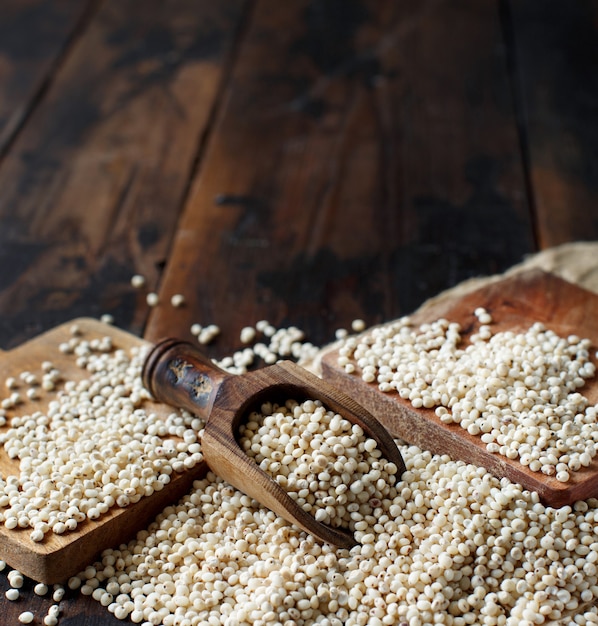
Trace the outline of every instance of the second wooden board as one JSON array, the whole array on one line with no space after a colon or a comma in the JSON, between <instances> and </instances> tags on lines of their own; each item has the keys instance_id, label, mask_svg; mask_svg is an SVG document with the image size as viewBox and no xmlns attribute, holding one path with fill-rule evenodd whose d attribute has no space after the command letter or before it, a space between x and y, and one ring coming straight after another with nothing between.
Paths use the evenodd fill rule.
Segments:
<instances>
[{"instance_id":1,"label":"second wooden board","mask_svg":"<svg viewBox=\"0 0 598 626\"><path fill-rule=\"evenodd\" d=\"M322 376L343 390L368 409L397 437L425 449L484 467L498 477L506 477L528 489L537 491L546 504L559 507L579 500L598 496L598 456L594 458L589 466L573 472L568 482L559 482L554 476L532 471L518 460L490 452L479 436L470 434L458 424L442 422L432 408L414 408L409 400L401 398L396 392L386 393L380 391L376 382L367 383L362 380L359 367L354 374L348 374L338 363L339 354L338 349L327 352L322 359ZM479 324L474 313L476 308L483 307L492 315L492 333L504 331L526 332L534 322L540 322L560 336L565 337L574 334L592 341L590 359L596 364L595 351L598 344L598 295L544 272L534 270L512 276L490 284L463 296L443 298L423 308L410 317L412 325L416 326L443 318L460 324L464 344ZM594 376L579 390L592 405L598 402L598 381Z\"/></svg>"}]
</instances>

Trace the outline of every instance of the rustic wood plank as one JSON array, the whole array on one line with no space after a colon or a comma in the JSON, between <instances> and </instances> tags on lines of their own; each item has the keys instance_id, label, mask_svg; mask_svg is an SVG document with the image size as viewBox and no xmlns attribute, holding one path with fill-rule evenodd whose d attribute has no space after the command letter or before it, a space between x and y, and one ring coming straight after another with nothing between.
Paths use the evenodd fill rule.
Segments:
<instances>
[{"instance_id":1,"label":"rustic wood plank","mask_svg":"<svg viewBox=\"0 0 598 626\"><path fill-rule=\"evenodd\" d=\"M598 80L595 69L598 58L598 2L591 0L569 3L551 0L540 4L531 1L508 2L507 27L512 29L516 66L515 85L519 93L525 140L529 154L529 174L536 209L539 246L544 248L575 240L590 240L598 238L598 133L595 122L595 112L598 105Z\"/></svg>"},{"instance_id":2,"label":"rustic wood plank","mask_svg":"<svg viewBox=\"0 0 598 626\"><path fill-rule=\"evenodd\" d=\"M188 307L174 311L165 304L152 312L146 334L152 340L168 334L186 334L191 323L217 321L225 332L213 354L229 353L242 326L268 315L275 324L293 323L305 329L316 344L328 341L334 328L346 326L358 315L372 324L410 311L429 296L472 275L502 271L534 248L498 12L496 3L354 1L338 3L258 1L222 110L180 225L161 287L162 302L178 291L187 295Z\"/></svg>"},{"instance_id":3,"label":"rustic wood plank","mask_svg":"<svg viewBox=\"0 0 598 626\"><path fill-rule=\"evenodd\" d=\"M156 285L194 165L210 117L244 7L244 0L233 0L224 4L189 0L147 1L142 12L134 0L104 2L92 23L66 59L42 102L0 167L0 259L3 266L12 268L0 278L0 345L12 345L70 318L111 312L120 326L139 333L147 310L143 296L130 288L129 277L137 271L147 276L150 288Z\"/></svg>"},{"instance_id":4,"label":"rustic wood plank","mask_svg":"<svg viewBox=\"0 0 598 626\"><path fill-rule=\"evenodd\" d=\"M2 155L34 106L40 91L51 78L52 72L72 37L79 29L84 19L95 6L96 1L60 0L54 2L47 0L7 0L0 5L0 155Z\"/></svg>"}]
</instances>

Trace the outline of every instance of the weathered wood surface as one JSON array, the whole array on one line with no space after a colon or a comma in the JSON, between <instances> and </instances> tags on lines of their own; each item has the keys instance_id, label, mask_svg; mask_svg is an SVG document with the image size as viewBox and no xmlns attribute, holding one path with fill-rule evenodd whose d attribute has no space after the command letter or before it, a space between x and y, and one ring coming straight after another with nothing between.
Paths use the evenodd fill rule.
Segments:
<instances>
[{"instance_id":1,"label":"weathered wood surface","mask_svg":"<svg viewBox=\"0 0 598 626\"><path fill-rule=\"evenodd\" d=\"M306 328L314 343L324 343L356 316L375 324L412 311L427 297L470 276L501 271L533 250L573 239L598 239L591 115L598 93L593 73L596 2L564 3L429 0L408 2L303 0L286 4L272 0L157 1L105 0L74 3L68 0L8 0L0 8L0 137L0 262L0 347L10 348L72 317L112 312L118 325L153 341L164 335L186 335L192 321L220 323L224 332L209 353L217 357L239 347L238 332L243 325L265 318ZM93 600L72 595L61 622L94 626L121 623ZM25 606L40 612L50 604L27 589L18 604L0 600L3 619L12 624ZM162 304L148 316L143 293L132 290L127 281L135 271L147 275L149 288L160 288ZM186 294L187 306L175 310L167 301L176 291Z\"/></svg>"},{"instance_id":2,"label":"weathered wood surface","mask_svg":"<svg viewBox=\"0 0 598 626\"><path fill-rule=\"evenodd\" d=\"M598 220L598 131L595 121L598 104L598 76L595 70L598 60L598 2L590 0L568 3L551 0L542 3L510 1L509 19L513 37L514 85L520 104L532 199L539 245L544 248L575 240L591 240L597 238Z\"/></svg>"},{"instance_id":3,"label":"weathered wood surface","mask_svg":"<svg viewBox=\"0 0 598 626\"><path fill-rule=\"evenodd\" d=\"M11 142L34 109L53 71L69 51L69 44L88 18L93 14L96 4L91 0L59 0L55 2L44 0L5 0L2 4L0 26L0 157L5 153Z\"/></svg>"},{"instance_id":4,"label":"weathered wood surface","mask_svg":"<svg viewBox=\"0 0 598 626\"><path fill-rule=\"evenodd\" d=\"M382 393L376 383L364 383L358 366L354 374L348 374L337 363L338 353L335 349L322 358L323 377L354 398L375 415L396 436L426 449L484 467L500 478L506 477L528 489L538 492L545 503L557 507L592 497L598 497L598 458L590 466L572 474L570 482L563 483L540 472L533 472L519 462L488 451L480 437L471 435L458 424L445 424L435 414L434 409L416 409L396 393ZM474 313L476 307L483 307L492 315L493 321L491 327L493 334L507 331L525 332L536 322L540 322L563 338L573 334L590 339L594 348L598 345L598 320L594 313L598 305L597 295L552 275L535 269L480 288L469 294L445 299L428 307L412 316L413 327L443 318L461 325L464 344L478 328ZM593 404L598 402L598 380L592 379L579 391Z\"/></svg>"},{"instance_id":5,"label":"weathered wood surface","mask_svg":"<svg viewBox=\"0 0 598 626\"><path fill-rule=\"evenodd\" d=\"M72 317L110 312L122 327L140 333L147 310L144 300L130 288L129 279L135 271L146 275L150 288L157 285L185 195L219 90L243 7L243 0L216 3L181 0L143 2L143 11L135 0L104 1L52 78L44 97L4 158L0 172L0 264L11 269L0 277L0 345L6 348ZM28 15L25 4L22 20Z\"/></svg>"},{"instance_id":6,"label":"weathered wood surface","mask_svg":"<svg viewBox=\"0 0 598 626\"><path fill-rule=\"evenodd\" d=\"M175 313L163 306L151 314L145 334L153 341L177 328L187 331L191 323L218 321L224 333L219 349L231 349L224 336L235 339L242 326L265 317L277 324L293 323L304 329L316 344L329 340L334 327L345 327L357 316L376 323L414 309L423 299L473 274L501 271L533 249L532 226L528 212L497 7L493 3L449 2L304 2L282 3L266 0L257 3L200 169L180 222L160 290L164 302L175 292L185 293L189 305Z\"/></svg>"}]
</instances>

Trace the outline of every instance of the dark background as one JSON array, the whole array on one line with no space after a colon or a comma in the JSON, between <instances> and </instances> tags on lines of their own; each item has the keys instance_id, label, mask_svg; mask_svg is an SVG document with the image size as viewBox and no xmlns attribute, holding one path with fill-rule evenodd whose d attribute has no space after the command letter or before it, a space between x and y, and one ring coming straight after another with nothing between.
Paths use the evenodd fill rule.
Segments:
<instances>
[{"instance_id":1,"label":"dark background","mask_svg":"<svg viewBox=\"0 0 598 626\"><path fill-rule=\"evenodd\" d=\"M465 279L503 271L532 252L572 241L598 239L598 36L598 2L544 0L388 0L3 0L0 4L0 347L6 350L62 322L83 315L113 314L116 325L153 341L165 335L189 336L191 322L220 324L223 334L207 351L220 357L239 347L239 329L264 317L277 325L297 324L317 346L332 340L335 330L360 317L372 325L410 312L430 296ZM96 602L70 595L60 625L120 623ZM28 606L42 617L50 603L28 590L17 604L0 599L4 623L16 623L16 616ZM140 272L160 295L162 304L151 310L129 280ZM187 305L175 310L168 302L173 293L185 294Z\"/></svg>"}]
</instances>

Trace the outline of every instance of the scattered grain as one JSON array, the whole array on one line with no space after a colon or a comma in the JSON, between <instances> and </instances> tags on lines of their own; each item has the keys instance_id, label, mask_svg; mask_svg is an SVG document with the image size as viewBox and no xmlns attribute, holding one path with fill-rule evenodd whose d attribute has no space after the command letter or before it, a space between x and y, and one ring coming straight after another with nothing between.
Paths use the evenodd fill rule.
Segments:
<instances>
[{"instance_id":1,"label":"scattered grain","mask_svg":"<svg viewBox=\"0 0 598 626\"><path fill-rule=\"evenodd\" d=\"M159 302L159 298L158 294L154 292L151 292L146 295L146 302L148 306L153 307L157 306Z\"/></svg>"},{"instance_id":2,"label":"scattered grain","mask_svg":"<svg viewBox=\"0 0 598 626\"><path fill-rule=\"evenodd\" d=\"M31 611L26 611L21 613L18 617L19 622L23 624L28 624L32 623L34 619L34 615Z\"/></svg>"},{"instance_id":3,"label":"scattered grain","mask_svg":"<svg viewBox=\"0 0 598 626\"><path fill-rule=\"evenodd\" d=\"M174 294L171 298L171 305L176 308L178 308L184 305L185 303L185 297L181 294Z\"/></svg>"},{"instance_id":4,"label":"scattered grain","mask_svg":"<svg viewBox=\"0 0 598 626\"><path fill-rule=\"evenodd\" d=\"M146 282L144 275L136 274L132 276L130 281L132 286L137 289L143 288L145 286Z\"/></svg>"},{"instance_id":5,"label":"scattered grain","mask_svg":"<svg viewBox=\"0 0 598 626\"><path fill-rule=\"evenodd\" d=\"M5 597L10 601L17 601L20 595L19 589L15 588L9 588L5 593Z\"/></svg>"}]
</instances>

